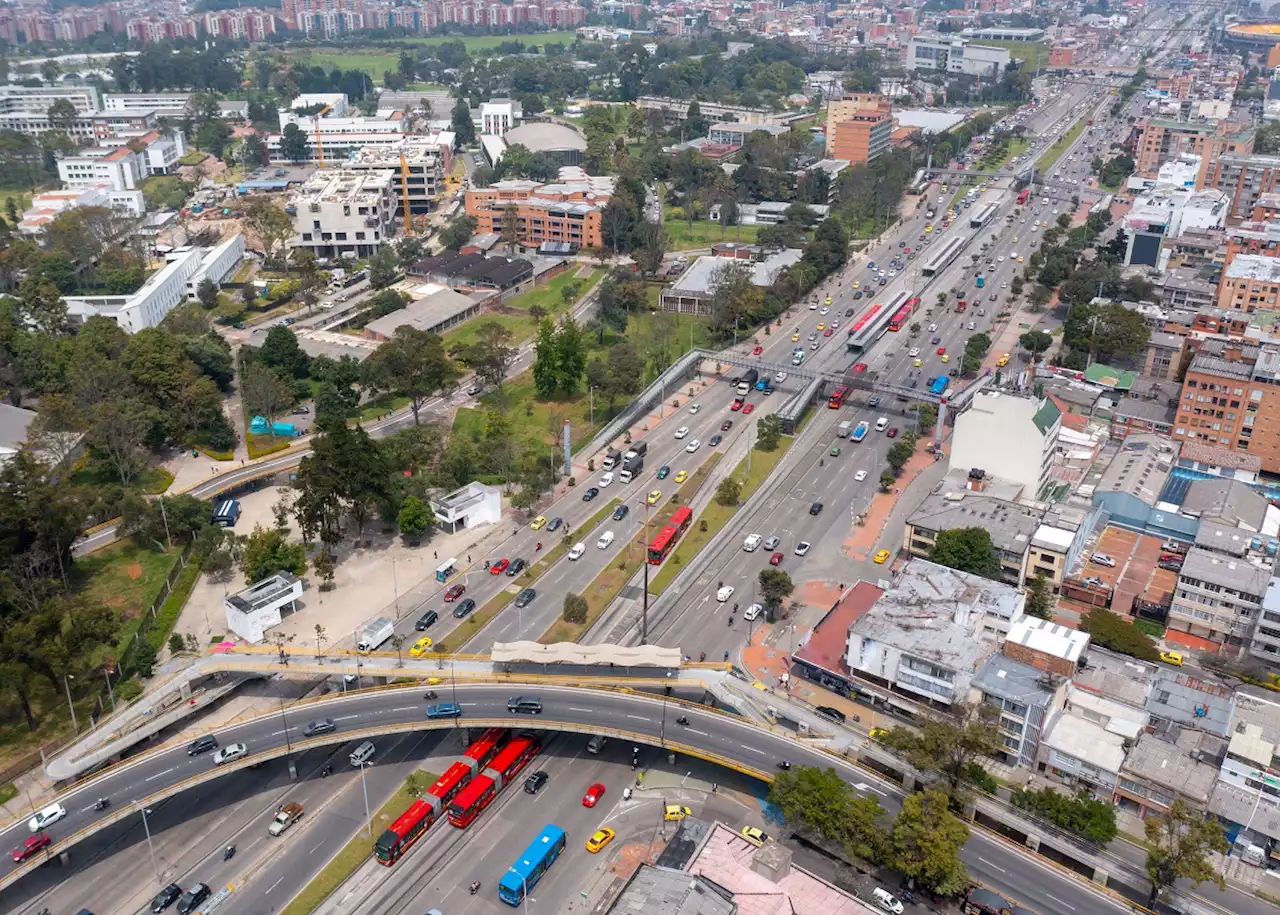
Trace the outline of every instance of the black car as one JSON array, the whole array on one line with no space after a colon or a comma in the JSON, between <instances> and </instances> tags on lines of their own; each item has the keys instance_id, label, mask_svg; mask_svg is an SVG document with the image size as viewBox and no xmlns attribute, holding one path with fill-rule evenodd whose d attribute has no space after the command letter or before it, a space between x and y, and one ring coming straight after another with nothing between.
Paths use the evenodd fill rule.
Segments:
<instances>
[{"instance_id":1,"label":"black car","mask_svg":"<svg viewBox=\"0 0 1280 915\"><path fill-rule=\"evenodd\" d=\"M563 523L563 519L560 517L553 517L548 524L547 529L549 531L555 531L561 527Z\"/></svg>"},{"instance_id":2,"label":"black car","mask_svg":"<svg viewBox=\"0 0 1280 915\"><path fill-rule=\"evenodd\" d=\"M465 599L455 605L451 615L458 619L463 619L474 610L476 605L474 599Z\"/></svg>"},{"instance_id":3,"label":"black car","mask_svg":"<svg viewBox=\"0 0 1280 915\"><path fill-rule=\"evenodd\" d=\"M594 499L598 495L599 491L596 487L589 487L583 494L582 499L584 502L588 502Z\"/></svg>"},{"instance_id":4,"label":"black car","mask_svg":"<svg viewBox=\"0 0 1280 915\"><path fill-rule=\"evenodd\" d=\"M523 608L529 605L536 597L537 593L535 589L527 588L520 592L514 603L517 608Z\"/></svg>"},{"instance_id":5,"label":"black car","mask_svg":"<svg viewBox=\"0 0 1280 915\"><path fill-rule=\"evenodd\" d=\"M199 883L184 893L177 903L177 912L181 915L188 915L197 909L202 902L210 896L211 892L209 887L203 883Z\"/></svg>"},{"instance_id":6,"label":"black car","mask_svg":"<svg viewBox=\"0 0 1280 915\"><path fill-rule=\"evenodd\" d=\"M327 718L323 718L314 720L308 723L304 730L304 735L310 737L330 733L336 730L336 724L333 719Z\"/></svg>"},{"instance_id":7,"label":"black car","mask_svg":"<svg viewBox=\"0 0 1280 915\"><path fill-rule=\"evenodd\" d=\"M819 502L813 502L809 509L809 514L815 516L821 513L823 509L823 503Z\"/></svg>"},{"instance_id":8,"label":"black car","mask_svg":"<svg viewBox=\"0 0 1280 915\"><path fill-rule=\"evenodd\" d=\"M151 913L159 913L163 911L173 904L182 894L182 889L176 884L171 883L160 891L154 898L151 905Z\"/></svg>"},{"instance_id":9,"label":"black car","mask_svg":"<svg viewBox=\"0 0 1280 915\"><path fill-rule=\"evenodd\" d=\"M709 441L709 446L714 447L718 446L723 441L723 437L719 434L715 434Z\"/></svg>"},{"instance_id":10,"label":"black car","mask_svg":"<svg viewBox=\"0 0 1280 915\"><path fill-rule=\"evenodd\" d=\"M424 631L438 621L438 614L435 610L430 610L425 613L415 622L415 631Z\"/></svg>"},{"instance_id":11,"label":"black car","mask_svg":"<svg viewBox=\"0 0 1280 915\"><path fill-rule=\"evenodd\" d=\"M188 747L187 751L189 756L196 756L217 749L218 745L216 738L212 735L203 735L192 742Z\"/></svg>"},{"instance_id":12,"label":"black car","mask_svg":"<svg viewBox=\"0 0 1280 915\"><path fill-rule=\"evenodd\" d=\"M827 706L819 706L814 709L819 714L832 719L841 723L846 722L846 717L844 713L834 708Z\"/></svg>"},{"instance_id":13,"label":"black car","mask_svg":"<svg viewBox=\"0 0 1280 915\"><path fill-rule=\"evenodd\" d=\"M730 419L726 419L722 424L720 428L721 431L729 431L733 425L733 421Z\"/></svg>"},{"instance_id":14,"label":"black car","mask_svg":"<svg viewBox=\"0 0 1280 915\"><path fill-rule=\"evenodd\" d=\"M941 343L941 336L935 336L931 338L932 345L937 345Z\"/></svg>"},{"instance_id":15,"label":"black car","mask_svg":"<svg viewBox=\"0 0 1280 915\"><path fill-rule=\"evenodd\" d=\"M537 793L547 782L549 777L547 772L540 770L530 775L526 780L524 784L524 791L532 795Z\"/></svg>"},{"instance_id":16,"label":"black car","mask_svg":"<svg viewBox=\"0 0 1280 915\"><path fill-rule=\"evenodd\" d=\"M615 510L612 516L614 520L623 520L629 512L629 507L626 505L619 505Z\"/></svg>"},{"instance_id":17,"label":"black car","mask_svg":"<svg viewBox=\"0 0 1280 915\"><path fill-rule=\"evenodd\" d=\"M845 317L852 317L855 312L855 308L848 308L845 313ZM855 295L855 298L860 298L861 296L860 292Z\"/></svg>"},{"instance_id":18,"label":"black car","mask_svg":"<svg viewBox=\"0 0 1280 915\"><path fill-rule=\"evenodd\" d=\"M526 568L527 562L521 558L514 558L511 562L506 571L507 577L515 577Z\"/></svg>"}]
</instances>

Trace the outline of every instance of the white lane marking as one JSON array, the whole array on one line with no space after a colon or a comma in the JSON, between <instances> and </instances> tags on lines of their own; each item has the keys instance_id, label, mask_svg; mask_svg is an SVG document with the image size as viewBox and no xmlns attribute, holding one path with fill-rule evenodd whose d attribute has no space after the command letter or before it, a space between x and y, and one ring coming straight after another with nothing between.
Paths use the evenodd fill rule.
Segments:
<instances>
[{"instance_id":1,"label":"white lane marking","mask_svg":"<svg viewBox=\"0 0 1280 915\"><path fill-rule=\"evenodd\" d=\"M759 750L755 748L744 745L739 745L743 747L742 748L760 755L766 755L764 751Z\"/></svg>"},{"instance_id":2,"label":"white lane marking","mask_svg":"<svg viewBox=\"0 0 1280 915\"><path fill-rule=\"evenodd\" d=\"M629 714L626 716L630 719L645 721L651 721L651 719L647 717Z\"/></svg>"},{"instance_id":3,"label":"white lane marking","mask_svg":"<svg viewBox=\"0 0 1280 915\"><path fill-rule=\"evenodd\" d=\"M593 709L585 708L573 707L569 707L569 710L573 711L590 713L593 712Z\"/></svg>"},{"instance_id":4,"label":"white lane marking","mask_svg":"<svg viewBox=\"0 0 1280 915\"><path fill-rule=\"evenodd\" d=\"M334 719L337 721L352 720L361 717L358 715L350 715L337 717Z\"/></svg>"},{"instance_id":5,"label":"white lane marking","mask_svg":"<svg viewBox=\"0 0 1280 915\"><path fill-rule=\"evenodd\" d=\"M1006 870L994 864L983 857L979 857L978 860L995 870L1003 874L1007 874Z\"/></svg>"},{"instance_id":6,"label":"white lane marking","mask_svg":"<svg viewBox=\"0 0 1280 915\"><path fill-rule=\"evenodd\" d=\"M150 781L162 778L174 771L176 769L170 768L144 779L146 781Z\"/></svg>"},{"instance_id":7,"label":"white lane marking","mask_svg":"<svg viewBox=\"0 0 1280 915\"><path fill-rule=\"evenodd\" d=\"M309 850L308 854L313 854L323 846L324 842L322 841Z\"/></svg>"},{"instance_id":8,"label":"white lane marking","mask_svg":"<svg viewBox=\"0 0 1280 915\"><path fill-rule=\"evenodd\" d=\"M280 877L269 887L265 890L264 895L270 893L277 886L283 881L283 877Z\"/></svg>"},{"instance_id":9,"label":"white lane marking","mask_svg":"<svg viewBox=\"0 0 1280 915\"><path fill-rule=\"evenodd\" d=\"M418 710L416 706L412 706L410 707L397 707L389 710L393 712L399 712L414 711Z\"/></svg>"},{"instance_id":10,"label":"white lane marking","mask_svg":"<svg viewBox=\"0 0 1280 915\"><path fill-rule=\"evenodd\" d=\"M862 782L860 782L853 785L854 789L860 791L872 791L881 796L887 796L886 792L882 791L874 786Z\"/></svg>"},{"instance_id":11,"label":"white lane marking","mask_svg":"<svg viewBox=\"0 0 1280 915\"><path fill-rule=\"evenodd\" d=\"M701 736L706 737L710 736L705 732L694 729L689 729L689 732Z\"/></svg>"}]
</instances>

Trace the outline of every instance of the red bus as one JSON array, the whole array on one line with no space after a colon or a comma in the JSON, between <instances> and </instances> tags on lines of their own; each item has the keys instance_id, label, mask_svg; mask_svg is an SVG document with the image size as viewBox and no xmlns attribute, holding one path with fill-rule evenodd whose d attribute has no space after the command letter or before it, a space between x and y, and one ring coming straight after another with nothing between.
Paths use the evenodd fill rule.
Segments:
<instances>
[{"instance_id":1,"label":"red bus","mask_svg":"<svg viewBox=\"0 0 1280 915\"><path fill-rule=\"evenodd\" d=\"M538 740L532 737L517 737L505 746L493 760L491 765L469 783L455 798L448 808L448 818L451 824L459 828L466 828L486 809L501 790L512 781L536 754L540 747Z\"/></svg>"},{"instance_id":2,"label":"red bus","mask_svg":"<svg viewBox=\"0 0 1280 915\"><path fill-rule=\"evenodd\" d=\"M1020 206L1025 204L1029 198L1030 194L1030 188L1025 188L1016 196L1016 205Z\"/></svg>"},{"instance_id":3,"label":"red bus","mask_svg":"<svg viewBox=\"0 0 1280 915\"><path fill-rule=\"evenodd\" d=\"M888 326L889 330L895 332L899 331L909 323L912 312L911 305L904 305L891 317Z\"/></svg>"},{"instance_id":4,"label":"red bus","mask_svg":"<svg viewBox=\"0 0 1280 915\"><path fill-rule=\"evenodd\" d=\"M849 388L846 386L838 386L829 397L828 404L829 409L840 409L849 393Z\"/></svg>"},{"instance_id":5,"label":"red bus","mask_svg":"<svg viewBox=\"0 0 1280 915\"><path fill-rule=\"evenodd\" d=\"M498 752L504 744L507 732L505 728L489 728L476 741L471 744L463 755L477 762L472 772L477 772L483 770Z\"/></svg>"},{"instance_id":6,"label":"red bus","mask_svg":"<svg viewBox=\"0 0 1280 915\"><path fill-rule=\"evenodd\" d=\"M665 525L649 546L648 555L648 563L654 565L660 565L674 548L679 540L691 523L693 515L692 510L685 505L676 510L669 523Z\"/></svg>"},{"instance_id":7,"label":"red bus","mask_svg":"<svg viewBox=\"0 0 1280 915\"><path fill-rule=\"evenodd\" d=\"M427 800L417 800L375 841L374 851L375 859L384 866L390 866L398 860L435 821L436 814L434 809Z\"/></svg>"}]
</instances>

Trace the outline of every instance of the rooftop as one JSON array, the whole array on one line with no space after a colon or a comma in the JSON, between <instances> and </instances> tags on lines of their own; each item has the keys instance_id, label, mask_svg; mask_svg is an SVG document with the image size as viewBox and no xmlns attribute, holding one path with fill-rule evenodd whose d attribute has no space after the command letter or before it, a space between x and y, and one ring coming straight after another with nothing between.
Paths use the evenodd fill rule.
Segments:
<instances>
[{"instance_id":1,"label":"rooftop","mask_svg":"<svg viewBox=\"0 0 1280 915\"><path fill-rule=\"evenodd\" d=\"M260 607L273 603L292 590L300 582L297 577L286 571L281 571L235 594L225 598L226 603L245 613L249 613Z\"/></svg>"},{"instance_id":2,"label":"rooftop","mask_svg":"<svg viewBox=\"0 0 1280 915\"><path fill-rule=\"evenodd\" d=\"M1079 759L1106 773L1119 773L1125 759L1124 737L1119 734L1111 733L1100 725L1061 711L1051 722L1041 744L1066 756Z\"/></svg>"},{"instance_id":3,"label":"rooftop","mask_svg":"<svg viewBox=\"0 0 1280 915\"><path fill-rule=\"evenodd\" d=\"M290 202L342 202L369 204L379 202L384 193L393 186L396 175L390 171L366 171L356 172L338 169L333 171L317 171L290 195Z\"/></svg>"},{"instance_id":4,"label":"rooftop","mask_svg":"<svg viewBox=\"0 0 1280 915\"><path fill-rule=\"evenodd\" d=\"M569 149L585 151L587 143L584 137L572 128L557 123L545 122L527 122L506 132L502 137L508 145L521 144L532 152Z\"/></svg>"},{"instance_id":5,"label":"rooftop","mask_svg":"<svg viewBox=\"0 0 1280 915\"><path fill-rule=\"evenodd\" d=\"M1065 680L1037 669L1001 654L993 656L980 669L971 682L971 687L990 695L1035 707L1048 708L1058 687Z\"/></svg>"},{"instance_id":6,"label":"rooftop","mask_svg":"<svg viewBox=\"0 0 1280 915\"><path fill-rule=\"evenodd\" d=\"M1180 573L1180 579L1194 579L1262 598L1271 577L1271 563L1261 566L1247 560L1220 556L1200 547L1193 547L1188 552Z\"/></svg>"},{"instance_id":7,"label":"rooftop","mask_svg":"<svg viewBox=\"0 0 1280 915\"><path fill-rule=\"evenodd\" d=\"M1203 803L1207 803L1218 773L1218 767L1197 760L1190 754L1198 749L1198 736L1194 731L1179 729L1177 742L1166 740L1156 734L1146 733L1140 735L1135 745L1130 749L1123 766L1124 771Z\"/></svg>"},{"instance_id":8,"label":"rooftop","mask_svg":"<svg viewBox=\"0 0 1280 915\"><path fill-rule=\"evenodd\" d=\"M1095 647L1089 653L1088 667L1077 670L1072 679L1073 684L1080 689L1123 702L1135 708L1145 708L1157 666L1122 655L1112 653Z\"/></svg>"},{"instance_id":9,"label":"rooftop","mask_svg":"<svg viewBox=\"0 0 1280 915\"><path fill-rule=\"evenodd\" d=\"M1225 279L1248 279L1270 283L1280 283L1280 258L1260 255L1240 254L1235 256L1227 266L1223 275Z\"/></svg>"},{"instance_id":10,"label":"rooftop","mask_svg":"<svg viewBox=\"0 0 1280 915\"><path fill-rule=\"evenodd\" d=\"M1005 641L1021 645L1031 650L1067 660L1074 664L1078 664L1088 648L1091 639L1088 634L1050 621L1031 617L1025 617L1013 623Z\"/></svg>"},{"instance_id":11,"label":"rooftop","mask_svg":"<svg viewBox=\"0 0 1280 915\"><path fill-rule=\"evenodd\" d=\"M1235 693L1235 708L1232 723L1232 731L1238 731L1244 726L1255 726L1259 729L1261 738L1273 744L1280 744L1280 706L1271 694L1249 688L1243 688Z\"/></svg>"},{"instance_id":12,"label":"rooftop","mask_svg":"<svg viewBox=\"0 0 1280 915\"><path fill-rule=\"evenodd\" d=\"M1259 804L1257 792L1235 786L1218 779L1213 787L1209 805L1209 811L1228 821L1235 823L1249 823L1251 829L1275 839L1280 839L1280 806L1271 803Z\"/></svg>"},{"instance_id":13,"label":"rooftop","mask_svg":"<svg viewBox=\"0 0 1280 915\"><path fill-rule=\"evenodd\" d=\"M1231 525L1240 526L1256 531L1261 529L1268 503L1265 498L1246 484L1232 479L1220 478L1193 481L1189 486L1180 506L1183 513L1204 519L1218 520Z\"/></svg>"},{"instance_id":14,"label":"rooftop","mask_svg":"<svg viewBox=\"0 0 1280 915\"><path fill-rule=\"evenodd\" d=\"M750 262L730 257L700 256L668 289L671 293L683 295L711 295L716 287L720 272L726 269L745 269L750 273L753 284L764 287L771 285L783 268L798 262L803 254L799 249L785 249L754 262Z\"/></svg>"},{"instance_id":15,"label":"rooftop","mask_svg":"<svg viewBox=\"0 0 1280 915\"><path fill-rule=\"evenodd\" d=\"M368 323L365 329L381 336L390 337L399 326L409 326L426 331L431 331L447 323L456 316L478 306L479 302L466 295L444 287L430 286L428 294L393 312Z\"/></svg>"},{"instance_id":16,"label":"rooftop","mask_svg":"<svg viewBox=\"0 0 1280 915\"><path fill-rule=\"evenodd\" d=\"M675 869L641 864L608 910L611 915L734 915L737 909L728 893L709 880Z\"/></svg>"},{"instance_id":17,"label":"rooftop","mask_svg":"<svg viewBox=\"0 0 1280 915\"><path fill-rule=\"evenodd\" d=\"M858 581L842 598L817 624L809 634L794 655L798 659L833 673L848 674L849 670L844 661L848 633L852 625L869 611L885 592L870 582Z\"/></svg>"},{"instance_id":18,"label":"rooftop","mask_svg":"<svg viewBox=\"0 0 1280 915\"><path fill-rule=\"evenodd\" d=\"M1019 555L1024 553L1043 520L1044 510L1000 499L985 493L958 489L930 493L907 519L908 524L935 532L976 526L988 531L996 550Z\"/></svg>"},{"instance_id":19,"label":"rooftop","mask_svg":"<svg viewBox=\"0 0 1280 915\"><path fill-rule=\"evenodd\" d=\"M1154 505L1172 469L1174 456L1173 448L1168 439L1152 434L1139 434L1126 437L1117 453L1102 475L1096 487L1097 492L1121 491L1134 496L1147 505Z\"/></svg>"}]
</instances>

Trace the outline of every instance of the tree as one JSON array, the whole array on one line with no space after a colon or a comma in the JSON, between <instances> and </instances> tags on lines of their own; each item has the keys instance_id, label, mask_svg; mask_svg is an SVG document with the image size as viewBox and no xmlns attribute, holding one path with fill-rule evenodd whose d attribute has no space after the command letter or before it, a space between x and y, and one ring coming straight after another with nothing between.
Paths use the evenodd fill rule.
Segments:
<instances>
[{"instance_id":1,"label":"tree","mask_svg":"<svg viewBox=\"0 0 1280 915\"><path fill-rule=\"evenodd\" d=\"M832 768L799 767L778 774L770 788L769 801L780 810L785 821L798 831L815 833L828 841L839 843L847 853L872 863L883 862L888 846L888 835L883 822L885 814L875 798L857 796L850 785Z\"/></svg>"},{"instance_id":2,"label":"tree","mask_svg":"<svg viewBox=\"0 0 1280 915\"><path fill-rule=\"evenodd\" d=\"M1074 797L1052 788L1047 787L1042 789L1015 789L1010 797L1014 806L1031 811L1069 832L1082 837L1101 846L1110 842L1118 833L1115 814L1116 808L1111 803L1094 799L1082 788Z\"/></svg>"},{"instance_id":3,"label":"tree","mask_svg":"<svg viewBox=\"0 0 1280 915\"><path fill-rule=\"evenodd\" d=\"M218 300L218 286L213 281L206 277L201 282L197 288L197 299L204 308L209 309L216 307Z\"/></svg>"},{"instance_id":4,"label":"tree","mask_svg":"<svg viewBox=\"0 0 1280 915\"><path fill-rule=\"evenodd\" d=\"M476 135L470 107L465 99L460 97L453 108L451 118L451 127L455 135L455 142L458 148L473 145L476 141Z\"/></svg>"},{"instance_id":5,"label":"tree","mask_svg":"<svg viewBox=\"0 0 1280 915\"><path fill-rule=\"evenodd\" d=\"M1055 602L1049 582L1043 573L1038 573L1033 577L1027 580L1025 610L1028 615L1046 620L1052 620Z\"/></svg>"},{"instance_id":6,"label":"tree","mask_svg":"<svg viewBox=\"0 0 1280 915\"><path fill-rule=\"evenodd\" d=\"M715 495L715 501L719 504L725 506L734 506L738 504L741 494L741 484L732 477L727 477L718 484Z\"/></svg>"},{"instance_id":7,"label":"tree","mask_svg":"<svg viewBox=\"0 0 1280 915\"><path fill-rule=\"evenodd\" d=\"M416 495L409 495L404 501L397 516L397 527L402 535L412 538L419 538L434 526L436 520L431 507Z\"/></svg>"},{"instance_id":8,"label":"tree","mask_svg":"<svg viewBox=\"0 0 1280 915\"><path fill-rule=\"evenodd\" d=\"M294 232L292 221L286 213L270 199L263 197L255 197L245 201L244 208L246 212L245 222L250 231L260 239L268 259L273 259L277 249L281 249L287 272L288 266L288 249L284 247Z\"/></svg>"},{"instance_id":9,"label":"tree","mask_svg":"<svg viewBox=\"0 0 1280 915\"><path fill-rule=\"evenodd\" d=\"M756 428L756 441L754 447L758 450L769 452L776 450L779 446L782 433L782 422L775 414L769 414L758 421Z\"/></svg>"},{"instance_id":10,"label":"tree","mask_svg":"<svg viewBox=\"0 0 1280 915\"><path fill-rule=\"evenodd\" d=\"M1180 800L1175 800L1168 813L1149 816L1143 823L1148 852L1146 870L1152 885L1147 907L1153 910L1162 891L1180 879L1191 880L1196 887L1205 882L1215 883L1221 891L1226 882L1210 856L1211 852L1224 856L1230 848L1220 823L1192 809Z\"/></svg>"},{"instance_id":11,"label":"tree","mask_svg":"<svg viewBox=\"0 0 1280 915\"><path fill-rule=\"evenodd\" d=\"M554 323L548 318L543 318L539 323L538 335L534 345L535 360L532 370L536 396L545 400L554 397L559 382L557 362L558 356Z\"/></svg>"},{"instance_id":12,"label":"tree","mask_svg":"<svg viewBox=\"0 0 1280 915\"><path fill-rule=\"evenodd\" d=\"M564 597L562 613L562 617L566 622L581 624L586 622L589 610L588 603L585 598L569 591Z\"/></svg>"},{"instance_id":13,"label":"tree","mask_svg":"<svg viewBox=\"0 0 1280 915\"><path fill-rule=\"evenodd\" d=\"M240 156L246 167L250 169L264 165L267 161L267 148L261 137L254 133L250 133L242 139L240 146Z\"/></svg>"},{"instance_id":14,"label":"tree","mask_svg":"<svg viewBox=\"0 0 1280 915\"><path fill-rule=\"evenodd\" d=\"M393 250L387 245L383 245L369 261L369 284L376 289L386 289L395 283L399 276L399 266Z\"/></svg>"},{"instance_id":15,"label":"tree","mask_svg":"<svg viewBox=\"0 0 1280 915\"><path fill-rule=\"evenodd\" d=\"M290 123L283 128L279 144L280 154L290 162L297 163L307 161L311 158L308 137L299 127L296 123Z\"/></svg>"},{"instance_id":16,"label":"tree","mask_svg":"<svg viewBox=\"0 0 1280 915\"><path fill-rule=\"evenodd\" d=\"M1073 351L1082 353L1093 352L1095 361L1132 358L1145 351L1150 332L1141 314L1116 303L1093 305L1086 300L1084 304L1074 304L1063 327L1063 343ZM1096 294L1096 283L1090 281L1088 285L1093 287L1088 296ZM1067 300L1064 283L1063 299Z\"/></svg>"},{"instance_id":17,"label":"tree","mask_svg":"<svg viewBox=\"0 0 1280 915\"><path fill-rule=\"evenodd\" d=\"M415 236L407 236L400 239L395 248L396 257L400 268L406 271L419 261L423 259L425 252L423 241Z\"/></svg>"},{"instance_id":18,"label":"tree","mask_svg":"<svg viewBox=\"0 0 1280 915\"><path fill-rule=\"evenodd\" d=\"M958 895L967 886L967 873L960 854L969 836L969 828L950 812L947 792L931 789L907 795L902 802L902 808L893 825L891 843L894 867L907 877L942 895Z\"/></svg>"},{"instance_id":19,"label":"tree","mask_svg":"<svg viewBox=\"0 0 1280 915\"><path fill-rule=\"evenodd\" d=\"M68 135L79 116L74 104L66 98L59 98L50 105L47 111L47 117L52 128Z\"/></svg>"},{"instance_id":20,"label":"tree","mask_svg":"<svg viewBox=\"0 0 1280 915\"><path fill-rule=\"evenodd\" d=\"M474 343L459 348L454 354L458 360L471 369L485 382L501 391L506 377L518 354L517 350L510 345L513 339L513 333L497 321L489 320L480 323L476 329L476 339Z\"/></svg>"},{"instance_id":21,"label":"tree","mask_svg":"<svg viewBox=\"0 0 1280 915\"><path fill-rule=\"evenodd\" d=\"M929 558L934 562L957 570L974 574L993 580L999 580L1001 573L999 560L995 553L989 532L980 526L941 531L937 537Z\"/></svg>"},{"instance_id":22,"label":"tree","mask_svg":"<svg viewBox=\"0 0 1280 915\"><path fill-rule=\"evenodd\" d=\"M328 545L324 543L313 561L313 571L321 579L320 591L326 591L333 589L336 570L333 555Z\"/></svg>"},{"instance_id":23,"label":"tree","mask_svg":"<svg viewBox=\"0 0 1280 915\"><path fill-rule=\"evenodd\" d=\"M881 739L884 744L903 753L908 762L920 771L939 774L952 798L958 797L970 766L983 757L993 756L1003 748L997 729L988 717L989 709L983 706L957 706L953 719L927 719L916 732L897 726Z\"/></svg>"},{"instance_id":24,"label":"tree","mask_svg":"<svg viewBox=\"0 0 1280 915\"><path fill-rule=\"evenodd\" d=\"M256 524L254 530L241 542L240 565L248 583L253 584L281 571L287 571L295 575L302 575L306 567L305 547L300 543L292 543L287 540L287 532L277 527L265 528Z\"/></svg>"},{"instance_id":25,"label":"tree","mask_svg":"<svg viewBox=\"0 0 1280 915\"><path fill-rule=\"evenodd\" d=\"M513 204L508 204L503 210L500 231L500 241L507 247L509 254L514 254L516 245L521 242L521 222L518 208Z\"/></svg>"},{"instance_id":26,"label":"tree","mask_svg":"<svg viewBox=\"0 0 1280 915\"><path fill-rule=\"evenodd\" d=\"M241 377L241 391L245 406L251 415L261 415L267 420L273 439L275 418L291 407L295 401L292 387L286 384L274 370L257 362L247 362Z\"/></svg>"},{"instance_id":27,"label":"tree","mask_svg":"<svg viewBox=\"0 0 1280 915\"><path fill-rule=\"evenodd\" d=\"M257 355L261 363L279 372L282 377L288 379L307 377L310 372L310 358L300 346L296 335L291 328L277 324L270 328Z\"/></svg>"},{"instance_id":28,"label":"tree","mask_svg":"<svg viewBox=\"0 0 1280 915\"><path fill-rule=\"evenodd\" d=\"M760 590L770 617L773 617L784 599L793 593L794 584L789 574L779 569L767 568L759 572L758 579Z\"/></svg>"},{"instance_id":29,"label":"tree","mask_svg":"<svg viewBox=\"0 0 1280 915\"><path fill-rule=\"evenodd\" d=\"M1032 330L1022 334L1019 338L1019 344L1033 356L1033 361L1039 361L1035 358L1044 353L1052 345L1053 339L1051 335L1045 332L1037 330Z\"/></svg>"},{"instance_id":30,"label":"tree","mask_svg":"<svg viewBox=\"0 0 1280 915\"><path fill-rule=\"evenodd\" d=\"M931 402L920 402L916 407L920 429L925 431L934 427L937 421L937 409Z\"/></svg>"},{"instance_id":31,"label":"tree","mask_svg":"<svg viewBox=\"0 0 1280 915\"><path fill-rule=\"evenodd\" d=\"M364 364L363 371L366 386L408 398L415 426L420 423L420 410L431 396L443 394L457 382L462 373L446 352L443 339L437 334L408 325L396 327L391 339L378 348Z\"/></svg>"},{"instance_id":32,"label":"tree","mask_svg":"<svg viewBox=\"0 0 1280 915\"><path fill-rule=\"evenodd\" d=\"M1090 634L1092 642L1101 647L1148 661L1156 661L1159 657L1159 651L1151 637L1128 621L1103 608L1095 608L1081 618L1080 629Z\"/></svg>"},{"instance_id":33,"label":"tree","mask_svg":"<svg viewBox=\"0 0 1280 915\"><path fill-rule=\"evenodd\" d=\"M468 214L462 213L450 221L440 232L436 240L446 249L457 249L468 242L475 232L477 224L475 217Z\"/></svg>"}]
</instances>

